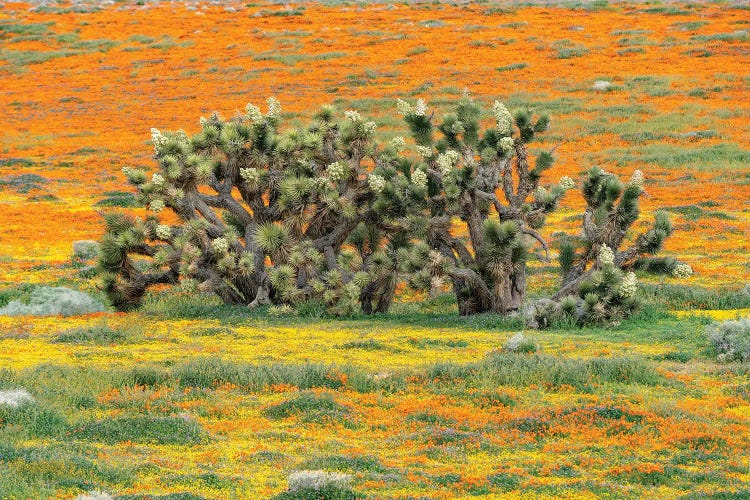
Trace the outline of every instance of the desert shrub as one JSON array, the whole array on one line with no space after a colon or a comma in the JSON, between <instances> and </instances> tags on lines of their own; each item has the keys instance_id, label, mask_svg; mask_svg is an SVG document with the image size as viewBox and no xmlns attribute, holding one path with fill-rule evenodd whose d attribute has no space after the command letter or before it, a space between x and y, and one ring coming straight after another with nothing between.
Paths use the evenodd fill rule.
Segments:
<instances>
[{"instance_id":1,"label":"desert shrub","mask_svg":"<svg viewBox=\"0 0 750 500\"><path fill-rule=\"evenodd\" d=\"M29 403L33 401L33 397L25 389L10 389L6 390L0 390L0 405L3 405L14 408L26 403Z\"/></svg>"},{"instance_id":2,"label":"desert shrub","mask_svg":"<svg viewBox=\"0 0 750 500\"><path fill-rule=\"evenodd\" d=\"M95 299L84 293L63 287L52 287L42 286L34 289L30 294L26 302L20 299L12 300L0 309L0 315L11 316L45 316L58 315L67 316L85 314L104 311L104 306Z\"/></svg>"},{"instance_id":3,"label":"desert shrub","mask_svg":"<svg viewBox=\"0 0 750 500\"><path fill-rule=\"evenodd\" d=\"M712 325L707 328L707 335L717 352L719 361L735 361L746 362L750 361L750 318L742 318L744 319L726 321Z\"/></svg>"},{"instance_id":4,"label":"desert shrub","mask_svg":"<svg viewBox=\"0 0 750 500\"><path fill-rule=\"evenodd\" d=\"M98 256L99 250L99 246L98 242L90 240L78 240L73 243L73 257L74 261L81 261L83 262L94 259Z\"/></svg>"}]
</instances>

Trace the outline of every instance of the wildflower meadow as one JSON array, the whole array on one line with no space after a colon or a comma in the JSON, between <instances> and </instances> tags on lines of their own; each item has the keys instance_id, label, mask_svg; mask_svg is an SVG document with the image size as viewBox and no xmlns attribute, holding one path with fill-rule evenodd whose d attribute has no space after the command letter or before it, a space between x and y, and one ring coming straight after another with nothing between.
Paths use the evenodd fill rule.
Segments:
<instances>
[{"instance_id":1,"label":"wildflower meadow","mask_svg":"<svg viewBox=\"0 0 750 500\"><path fill-rule=\"evenodd\" d=\"M0 499L370 499L567 498L750 499L750 6L746 2L482 1L211 2L195 0L0 0L0 291Z\"/></svg>"}]
</instances>

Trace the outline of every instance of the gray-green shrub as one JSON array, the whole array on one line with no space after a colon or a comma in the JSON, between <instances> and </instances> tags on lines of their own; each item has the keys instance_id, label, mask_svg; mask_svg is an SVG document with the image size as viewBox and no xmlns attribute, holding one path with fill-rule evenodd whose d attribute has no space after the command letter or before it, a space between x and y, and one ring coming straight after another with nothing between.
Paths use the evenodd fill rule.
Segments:
<instances>
[{"instance_id":1,"label":"gray-green shrub","mask_svg":"<svg viewBox=\"0 0 750 500\"><path fill-rule=\"evenodd\" d=\"M105 311L104 305L87 294L64 287L53 287L41 286L32 291L27 301L13 300L0 309L0 315L11 316L52 316L56 315L67 316L85 314Z\"/></svg>"},{"instance_id":2,"label":"gray-green shrub","mask_svg":"<svg viewBox=\"0 0 750 500\"><path fill-rule=\"evenodd\" d=\"M746 362L750 361L750 318L741 318L743 319L725 321L711 325L707 329L707 334L709 339L717 351L719 361L735 361Z\"/></svg>"}]
</instances>

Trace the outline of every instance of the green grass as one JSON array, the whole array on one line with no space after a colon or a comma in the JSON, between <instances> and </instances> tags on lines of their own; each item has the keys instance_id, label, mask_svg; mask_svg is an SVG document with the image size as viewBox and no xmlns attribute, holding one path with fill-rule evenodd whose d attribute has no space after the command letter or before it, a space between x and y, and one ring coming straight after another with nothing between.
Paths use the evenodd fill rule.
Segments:
<instances>
[{"instance_id":1,"label":"green grass","mask_svg":"<svg viewBox=\"0 0 750 500\"><path fill-rule=\"evenodd\" d=\"M675 29L679 31L694 31L708 24L708 21L690 21L688 22L683 22L671 24L669 28Z\"/></svg>"},{"instance_id":2,"label":"green grass","mask_svg":"<svg viewBox=\"0 0 750 500\"><path fill-rule=\"evenodd\" d=\"M422 45L419 45L407 51L406 55L410 57L428 52L430 52L428 48Z\"/></svg>"},{"instance_id":3,"label":"green grass","mask_svg":"<svg viewBox=\"0 0 750 500\"><path fill-rule=\"evenodd\" d=\"M393 470L385 466L375 457L364 455L355 456L337 455L315 457L307 460L298 465L298 470L322 470L359 473L370 473L383 474Z\"/></svg>"},{"instance_id":4,"label":"green grass","mask_svg":"<svg viewBox=\"0 0 750 500\"><path fill-rule=\"evenodd\" d=\"M659 6L657 7L650 7L642 10L641 12L650 14L669 15L688 15L692 13L690 10L682 9L676 6Z\"/></svg>"},{"instance_id":5,"label":"green grass","mask_svg":"<svg viewBox=\"0 0 750 500\"><path fill-rule=\"evenodd\" d=\"M613 148L605 151L604 155L619 166L630 166L634 164L658 164L663 168L705 171L725 170L732 172L742 172L750 162L750 151L744 149L733 143L723 143L700 147L685 147L669 144L646 144L636 149Z\"/></svg>"},{"instance_id":6,"label":"green grass","mask_svg":"<svg viewBox=\"0 0 750 500\"><path fill-rule=\"evenodd\" d=\"M135 195L131 192L115 191L104 192L105 198L98 200L95 204L95 206L110 207L134 207L138 205Z\"/></svg>"},{"instance_id":7,"label":"green grass","mask_svg":"<svg viewBox=\"0 0 750 500\"><path fill-rule=\"evenodd\" d=\"M299 417L303 422L311 422L324 424L330 422L342 422L348 416L350 412L348 408L336 402L333 397L327 394L317 395L319 394L308 392L304 392L280 403L264 408L262 414L267 418L274 420L279 420L295 416Z\"/></svg>"},{"instance_id":8,"label":"green grass","mask_svg":"<svg viewBox=\"0 0 750 500\"><path fill-rule=\"evenodd\" d=\"M730 42L746 42L750 40L750 36L746 30L739 30L731 33L722 33L707 35L695 35L691 37L691 40L703 42L719 41Z\"/></svg>"},{"instance_id":9,"label":"green grass","mask_svg":"<svg viewBox=\"0 0 750 500\"><path fill-rule=\"evenodd\" d=\"M22 175L11 176L1 179L0 180L0 189L8 188L20 193L28 193L33 190L39 190L43 189L44 185L48 184L49 180L37 174L20 174Z\"/></svg>"},{"instance_id":10,"label":"green grass","mask_svg":"<svg viewBox=\"0 0 750 500\"><path fill-rule=\"evenodd\" d=\"M460 384L464 386L480 388L498 386L526 387L539 384L552 388L570 386L589 393L596 386L607 384L629 384L656 385L664 383L664 379L655 370L654 366L643 358L635 357L623 357L576 359L534 354L495 353L478 362L465 364L455 363L440 363L428 369L426 382L430 384Z\"/></svg>"},{"instance_id":11,"label":"green grass","mask_svg":"<svg viewBox=\"0 0 750 500\"><path fill-rule=\"evenodd\" d=\"M296 9L285 8L280 10L268 10L264 9L254 14L254 17L283 17L300 16L304 15L305 7L301 7Z\"/></svg>"},{"instance_id":12,"label":"green grass","mask_svg":"<svg viewBox=\"0 0 750 500\"><path fill-rule=\"evenodd\" d=\"M580 57L589 53L589 49L585 46L573 42L567 39L556 40L552 45L554 52L554 58L559 59L567 59Z\"/></svg>"},{"instance_id":13,"label":"green grass","mask_svg":"<svg viewBox=\"0 0 750 500\"><path fill-rule=\"evenodd\" d=\"M6 429L10 426L18 426L24 430L30 438L38 438L61 437L67 429L68 425L66 419L59 411L36 402L27 402L15 407L4 405L0 405L0 430Z\"/></svg>"},{"instance_id":14,"label":"green grass","mask_svg":"<svg viewBox=\"0 0 750 500\"><path fill-rule=\"evenodd\" d=\"M83 53L80 51L71 50L35 51L11 50L10 49L0 48L0 60L6 61L9 65L18 67L43 63L53 59L77 55Z\"/></svg>"},{"instance_id":15,"label":"green grass","mask_svg":"<svg viewBox=\"0 0 750 500\"><path fill-rule=\"evenodd\" d=\"M129 441L130 442L149 444L162 444L185 445L203 444L208 442L208 435L199 424L191 420L177 416L162 417L146 416L127 416L125 417L113 417L92 421L76 426L72 429L72 434L75 438L112 444Z\"/></svg>"},{"instance_id":16,"label":"green grass","mask_svg":"<svg viewBox=\"0 0 750 500\"><path fill-rule=\"evenodd\" d=\"M225 361L220 358L194 358L175 366L170 371L168 377L184 387L212 388L225 383L231 383L251 392L262 391L275 384L284 384L293 386L303 390L317 388L339 389L345 386L341 376L346 374L346 385L353 390L359 392L390 391L403 389L405 385L404 375L394 374L376 381L366 371L350 366L339 366L310 363L299 365L278 364L258 365ZM147 373L146 376L161 378L163 374Z\"/></svg>"},{"instance_id":17,"label":"green grass","mask_svg":"<svg viewBox=\"0 0 750 500\"><path fill-rule=\"evenodd\" d=\"M373 339L369 339L365 340L358 340L347 342L338 347L345 349L359 349L369 351L390 350L390 348L384 344L380 342Z\"/></svg>"},{"instance_id":18,"label":"green grass","mask_svg":"<svg viewBox=\"0 0 750 500\"><path fill-rule=\"evenodd\" d=\"M142 336L142 328L138 325L130 325L125 328L112 328L105 321L101 324L77 328L64 331L60 333L53 338L54 343L107 345L119 344L136 341Z\"/></svg>"},{"instance_id":19,"label":"green grass","mask_svg":"<svg viewBox=\"0 0 750 500\"><path fill-rule=\"evenodd\" d=\"M738 289L711 289L693 286L689 287L666 283L656 285L643 282L641 285L648 300L673 310L720 310L750 308L750 294Z\"/></svg>"},{"instance_id":20,"label":"green grass","mask_svg":"<svg viewBox=\"0 0 750 500\"><path fill-rule=\"evenodd\" d=\"M516 63L504 66L498 67L495 69L500 72L504 72L518 70L528 67L528 64L524 62L520 63Z\"/></svg>"},{"instance_id":21,"label":"green grass","mask_svg":"<svg viewBox=\"0 0 750 500\"><path fill-rule=\"evenodd\" d=\"M8 23L2 22L4 23L0 23L0 38L1 38L9 34L20 35L36 35L48 33L50 27L55 25L54 22L22 24Z\"/></svg>"},{"instance_id":22,"label":"green grass","mask_svg":"<svg viewBox=\"0 0 750 500\"><path fill-rule=\"evenodd\" d=\"M692 221L704 218L724 220L732 220L736 218L721 211L709 211L697 205L681 205L683 206L663 207L662 209L669 212L681 215L685 220Z\"/></svg>"},{"instance_id":23,"label":"green grass","mask_svg":"<svg viewBox=\"0 0 750 500\"><path fill-rule=\"evenodd\" d=\"M270 51L257 54L253 56L253 61L272 61L281 63L288 66L294 66L298 63L302 62L317 61L322 61L347 57L349 55L344 52L329 52L318 54L306 54L280 53L277 51Z\"/></svg>"}]
</instances>

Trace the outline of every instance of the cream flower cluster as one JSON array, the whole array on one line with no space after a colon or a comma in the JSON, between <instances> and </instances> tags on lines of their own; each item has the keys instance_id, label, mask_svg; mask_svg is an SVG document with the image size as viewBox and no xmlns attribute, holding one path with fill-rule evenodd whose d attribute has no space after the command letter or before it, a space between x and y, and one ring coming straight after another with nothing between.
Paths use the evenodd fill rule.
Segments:
<instances>
[{"instance_id":1,"label":"cream flower cluster","mask_svg":"<svg viewBox=\"0 0 750 500\"><path fill-rule=\"evenodd\" d=\"M676 265L672 271L672 276L679 278L685 278L689 277L694 273L690 265L681 263Z\"/></svg>"},{"instance_id":2,"label":"cream flower cluster","mask_svg":"<svg viewBox=\"0 0 750 500\"><path fill-rule=\"evenodd\" d=\"M166 141L166 137L156 128L151 128L151 139L154 146L155 153L158 153L160 148L163 146Z\"/></svg>"},{"instance_id":3,"label":"cream flower cluster","mask_svg":"<svg viewBox=\"0 0 750 500\"><path fill-rule=\"evenodd\" d=\"M500 139L499 143L500 149L504 152L502 153L507 154L510 152L514 149L514 141L512 137L504 137Z\"/></svg>"},{"instance_id":4,"label":"cream flower cluster","mask_svg":"<svg viewBox=\"0 0 750 500\"><path fill-rule=\"evenodd\" d=\"M372 121L368 121L363 124L363 129L366 134L370 135L374 133L377 127L376 123Z\"/></svg>"},{"instance_id":5,"label":"cream flower cluster","mask_svg":"<svg viewBox=\"0 0 750 500\"><path fill-rule=\"evenodd\" d=\"M340 162L336 162L328 165L326 169L328 176L330 180L335 181L341 180L344 176L345 172L345 166Z\"/></svg>"},{"instance_id":6,"label":"cream flower cluster","mask_svg":"<svg viewBox=\"0 0 750 500\"><path fill-rule=\"evenodd\" d=\"M602 244L599 250L598 257L600 265L610 265L614 264L614 253L606 244Z\"/></svg>"},{"instance_id":7,"label":"cream flower cluster","mask_svg":"<svg viewBox=\"0 0 750 500\"><path fill-rule=\"evenodd\" d=\"M227 239L223 237L219 237L212 241L212 247L216 253L226 253L229 248L229 244Z\"/></svg>"},{"instance_id":8,"label":"cream flower cluster","mask_svg":"<svg viewBox=\"0 0 750 500\"><path fill-rule=\"evenodd\" d=\"M344 113L346 117L346 118L353 122L357 122L361 120L361 116L360 113L354 110L348 110Z\"/></svg>"},{"instance_id":9,"label":"cream flower cluster","mask_svg":"<svg viewBox=\"0 0 750 500\"><path fill-rule=\"evenodd\" d=\"M564 176L560 178L559 184L560 188L566 191L574 188L575 186L575 181L571 178L568 176Z\"/></svg>"},{"instance_id":10,"label":"cream flower cluster","mask_svg":"<svg viewBox=\"0 0 750 500\"><path fill-rule=\"evenodd\" d=\"M260 179L260 172L255 168L241 168L240 171L240 175L243 180L249 184L256 184Z\"/></svg>"},{"instance_id":11,"label":"cream flower cluster","mask_svg":"<svg viewBox=\"0 0 750 500\"><path fill-rule=\"evenodd\" d=\"M260 108L250 103L248 103L245 108L247 117L254 123L258 123L263 120L263 116Z\"/></svg>"},{"instance_id":12,"label":"cream flower cluster","mask_svg":"<svg viewBox=\"0 0 750 500\"><path fill-rule=\"evenodd\" d=\"M161 175L157 173L152 174L152 179L151 181L154 185L159 187L163 187L165 183L165 178Z\"/></svg>"},{"instance_id":13,"label":"cream flower cluster","mask_svg":"<svg viewBox=\"0 0 750 500\"><path fill-rule=\"evenodd\" d=\"M268 107L268 111L265 116L270 119L276 119L280 117L282 110L281 103L274 97L269 97L267 100Z\"/></svg>"},{"instance_id":14,"label":"cream flower cluster","mask_svg":"<svg viewBox=\"0 0 750 500\"><path fill-rule=\"evenodd\" d=\"M172 233L171 229L169 225L158 224L155 229L156 237L162 240L167 240L171 238Z\"/></svg>"},{"instance_id":15,"label":"cream flower cluster","mask_svg":"<svg viewBox=\"0 0 750 500\"><path fill-rule=\"evenodd\" d=\"M414 108L414 114L418 116L422 116L426 115L427 109L427 105L425 100L420 98L417 101Z\"/></svg>"},{"instance_id":16,"label":"cream flower cluster","mask_svg":"<svg viewBox=\"0 0 750 500\"><path fill-rule=\"evenodd\" d=\"M149 204L149 209L157 213L161 212L165 208L165 204L163 200L159 199L153 199Z\"/></svg>"},{"instance_id":17,"label":"cream flower cluster","mask_svg":"<svg viewBox=\"0 0 750 500\"><path fill-rule=\"evenodd\" d=\"M420 98L417 101L415 105L413 106L408 102L401 99L397 99L397 110L400 115L405 116L413 114L417 116L424 116L427 111L427 105L425 100Z\"/></svg>"},{"instance_id":18,"label":"cream flower cluster","mask_svg":"<svg viewBox=\"0 0 750 500\"><path fill-rule=\"evenodd\" d=\"M636 276L633 272L629 272L624 278L621 284L619 294L624 298L632 298L636 296L637 290L637 280Z\"/></svg>"},{"instance_id":19,"label":"cream flower cluster","mask_svg":"<svg viewBox=\"0 0 750 500\"><path fill-rule=\"evenodd\" d=\"M402 151L405 147L406 141L405 143L405 139L401 136L397 136L391 140L389 144L394 150L398 152Z\"/></svg>"},{"instance_id":20,"label":"cream flower cluster","mask_svg":"<svg viewBox=\"0 0 750 500\"><path fill-rule=\"evenodd\" d=\"M423 159L427 159L433 156L433 151L431 147L421 146L418 145L416 148L418 153Z\"/></svg>"},{"instance_id":21,"label":"cream flower cluster","mask_svg":"<svg viewBox=\"0 0 750 500\"><path fill-rule=\"evenodd\" d=\"M378 193L382 192L385 187L386 183L385 179L381 176L376 174L370 174L368 177L368 182L369 186L373 192Z\"/></svg>"},{"instance_id":22,"label":"cream flower cluster","mask_svg":"<svg viewBox=\"0 0 750 500\"><path fill-rule=\"evenodd\" d=\"M449 174L460 158L459 153L453 150L448 150L447 152L438 156L436 162L442 174L446 176Z\"/></svg>"},{"instance_id":23,"label":"cream flower cluster","mask_svg":"<svg viewBox=\"0 0 750 500\"><path fill-rule=\"evenodd\" d=\"M635 170L631 178L630 183L632 185L637 187L641 189L643 189L644 183L644 176L642 171L640 170Z\"/></svg>"},{"instance_id":24,"label":"cream flower cluster","mask_svg":"<svg viewBox=\"0 0 750 500\"><path fill-rule=\"evenodd\" d=\"M401 99L397 99L397 101L396 105L398 113L404 116L410 115L413 111L412 105L408 103L408 102Z\"/></svg>"},{"instance_id":25,"label":"cream flower cluster","mask_svg":"<svg viewBox=\"0 0 750 500\"><path fill-rule=\"evenodd\" d=\"M503 135L510 135L512 130L512 117L509 111L506 106L498 101L495 101L493 107L493 114L496 120L497 124L498 131Z\"/></svg>"},{"instance_id":26,"label":"cream flower cluster","mask_svg":"<svg viewBox=\"0 0 750 500\"><path fill-rule=\"evenodd\" d=\"M423 171L425 170L417 169L412 173L411 179L414 185L420 187L426 187L428 179L427 178L427 174Z\"/></svg>"}]
</instances>

